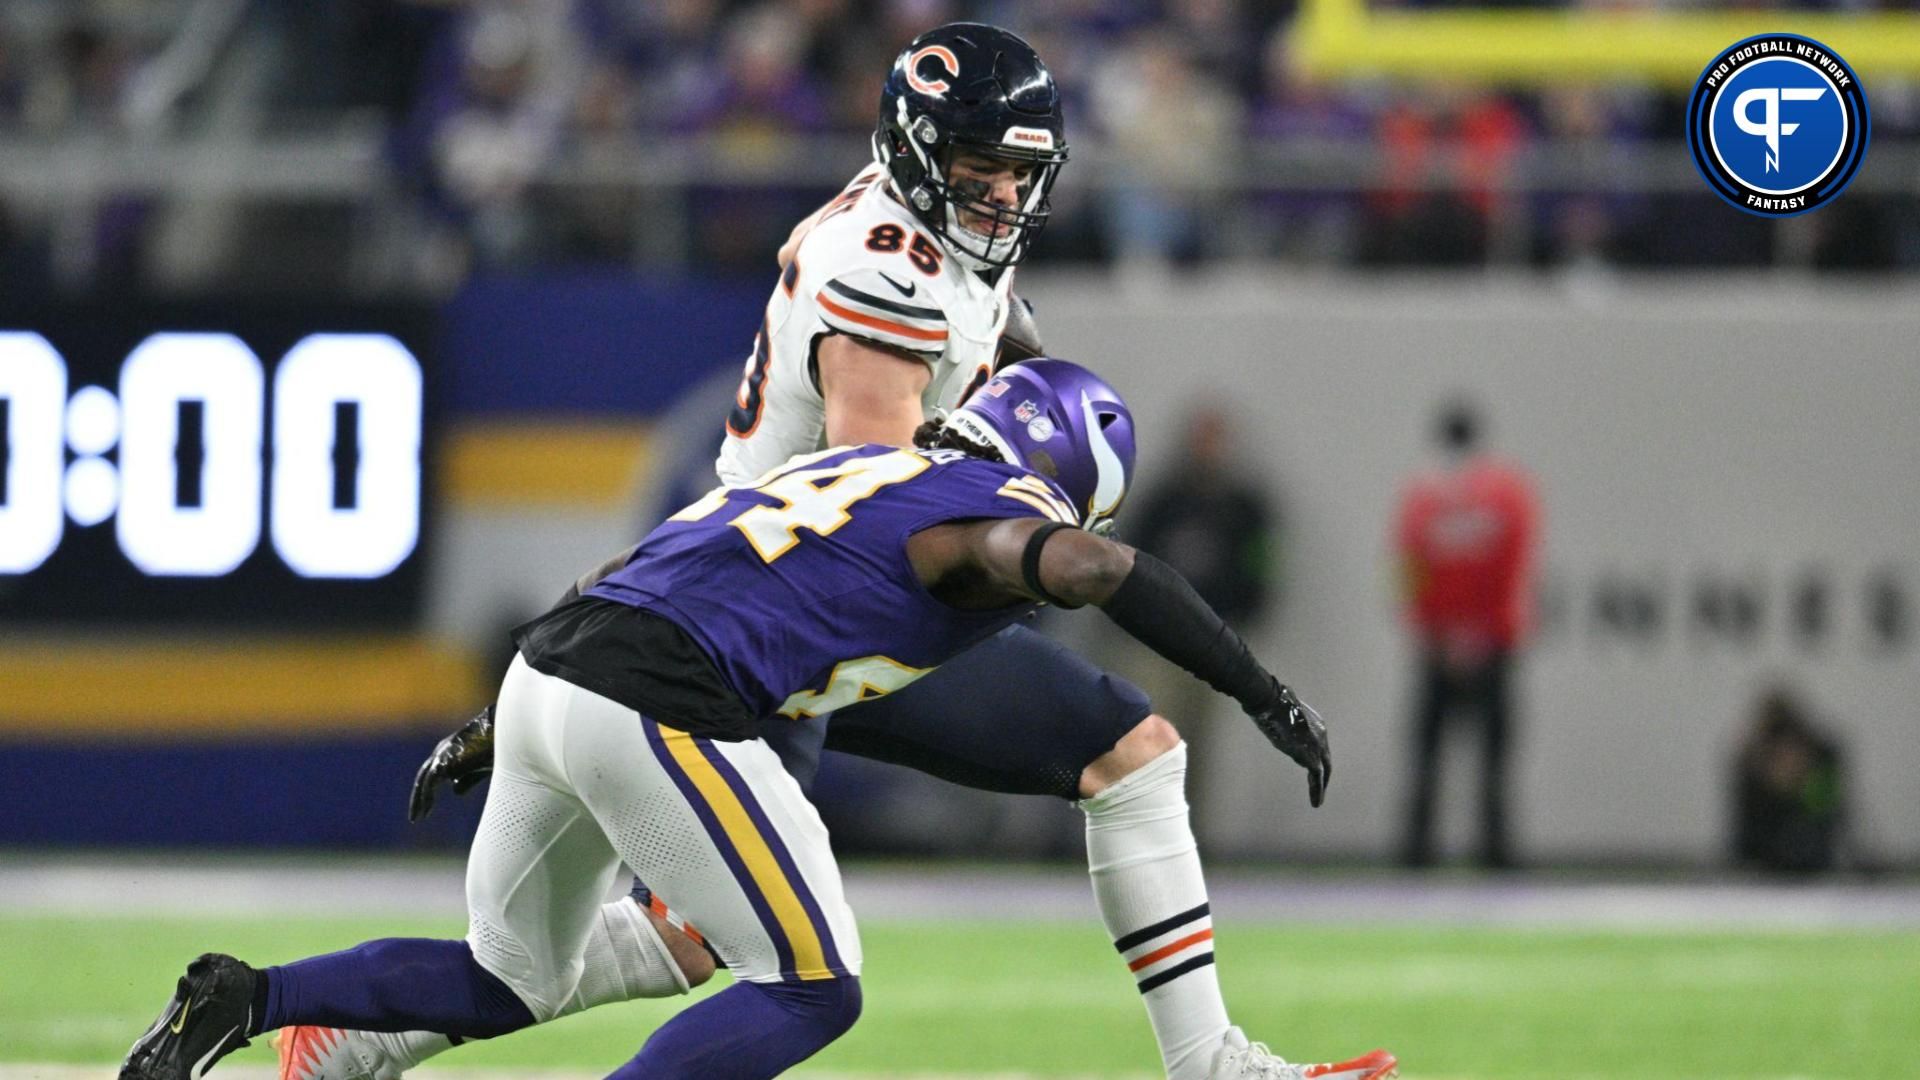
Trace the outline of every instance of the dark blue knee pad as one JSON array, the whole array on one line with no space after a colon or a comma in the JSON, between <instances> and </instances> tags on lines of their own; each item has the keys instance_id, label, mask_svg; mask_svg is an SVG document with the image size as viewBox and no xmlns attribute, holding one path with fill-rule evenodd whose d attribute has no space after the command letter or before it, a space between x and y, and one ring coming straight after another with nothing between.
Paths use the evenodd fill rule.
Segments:
<instances>
[{"instance_id":1,"label":"dark blue knee pad","mask_svg":"<svg viewBox=\"0 0 1920 1080\"><path fill-rule=\"evenodd\" d=\"M1016 624L960 654L900 691L835 712L828 717L826 749L906 766L966 787L1010 794L1046 794L1077 799L1079 777L1087 765L1108 751L1152 711L1147 696L1129 682L1101 670L1057 642L1022 624Z\"/></svg>"},{"instance_id":2,"label":"dark blue knee pad","mask_svg":"<svg viewBox=\"0 0 1920 1080\"><path fill-rule=\"evenodd\" d=\"M850 1029L861 1013L862 995L858 977L840 977L822 980L770 983L740 982L685 1009L653 1033L634 1060L611 1075L610 1080L653 1080L664 1077L700 1077L704 1080L754 1080L776 1076L809 1057Z\"/></svg>"},{"instance_id":3,"label":"dark blue knee pad","mask_svg":"<svg viewBox=\"0 0 1920 1080\"><path fill-rule=\"evenodd\" d=\"M773 983L750 983L742 984L764 993L782 1008L818 1032L828 1041L850 1030L863 1010L863 994L858 976L846 976L819 980Z\"/></svg>"}]
</instances>

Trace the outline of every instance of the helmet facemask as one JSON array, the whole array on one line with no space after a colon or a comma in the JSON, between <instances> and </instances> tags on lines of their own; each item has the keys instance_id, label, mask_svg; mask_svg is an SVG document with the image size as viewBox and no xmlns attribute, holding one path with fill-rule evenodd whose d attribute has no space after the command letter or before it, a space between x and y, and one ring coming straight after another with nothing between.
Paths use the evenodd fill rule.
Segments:
<instances>
[{"instance_id":1,"label":"helmet facemask","mask_svg":"<svg viewBox=\"0 0 1920 1080\"><path fill-rule=\"evenodd\" d=\"M897 116L876 137L876 157L887 167L902 198L956 259L972 270L993 270L1015 265L1023 259L1051 215L1050 191L1067 156L1065 147L1047 149L950 137L927 115L909 121L906 100L899 99ZM952 160L965 153L1003 162L1032 164L1033 169L1019 187L1019 205L1006 207L987 200L990 190L984 181L951 179ZM962 215L988 227L991 232L981 232L965 224Z\"/></svg>"}]
</instances>

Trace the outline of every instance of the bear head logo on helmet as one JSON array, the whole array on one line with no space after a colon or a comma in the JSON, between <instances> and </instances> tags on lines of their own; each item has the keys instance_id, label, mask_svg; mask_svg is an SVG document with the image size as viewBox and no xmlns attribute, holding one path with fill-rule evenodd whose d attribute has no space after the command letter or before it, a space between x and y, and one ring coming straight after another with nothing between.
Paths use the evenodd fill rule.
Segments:
<instances>
[{"instance_id":1,"label":"bear head logo on helmet","mask_svg":"<svg viewBox=\"0 0 1920 1080\"><path fill-rule=\"evenodd\" d=\"M1050 216L1049 193L1067 156L1060 95L1049 71L1028 43L1003 29L976 23L950 23L918 36L898 56L883 89L873 151L909 208L962 264L978 271L1013 266L1023 259ZM1027 167L1012 206L989 199L983 185L954 181L950 172L955 154L972 154Z\"/></svg>"}]
</instances>

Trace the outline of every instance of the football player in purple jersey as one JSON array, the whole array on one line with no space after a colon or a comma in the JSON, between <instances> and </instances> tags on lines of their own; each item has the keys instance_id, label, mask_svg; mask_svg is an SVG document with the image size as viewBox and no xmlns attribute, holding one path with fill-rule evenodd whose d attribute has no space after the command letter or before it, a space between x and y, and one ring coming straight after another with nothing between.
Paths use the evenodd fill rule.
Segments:
<instances>
[{"instance_id":1,"label":"football player in purple jersey","mask_svg":"<svg viewBox=\"0 0 1920 1080\"><path fill-rule=\"evenodd\" d=\"M717 469L722 483L741 486L799 453L867 443L907 447L921 423L969 401L1008 358L1041 353L1029 308L1012 293L1012 278L1051 216L1050 193L1069 157L1060 94L1047 67L1023 40L995 27L957 22L925 33L902 49L881 92L872 160L841 193L794 230L729 414ZM1218 983L1203 870L1187 816L1185 744L1139 689L1025 625L1015 623L891 694L834 699L845 707L779 722L763 731L805 787L821 748L899 764L975 789L1071 799L1085 814L1092 894L1126 976L1135 982L1171 1080L1260 1076L1276 1059L1232 1024ZM590 931L577 1006L680 993L712 976L713 964L676 900L645 882L628 902L608 904ZM279 1046L286 1080L391 1080L458 1040L425 1031L391 1035L301 1026L284 1031ZM426 812L436 784L471 787L491 765L492 733L485 713L434 750L416 782L412 814ZM1174 942L1187 942L1172 963L1146 961Z\"/></svg>"},{"instance_id":2,"label":"football player in purple jersey","mask_svg":"<svg viewBox=\"0 0 1920 1080\"><path fill-rule=\"evenodd\" d=\"M1010 367L910 451L872 444L798 456L747 487L715 489L581 582L579 593L514 633L520 650L498 695L493 779L468 864L469 933L465 940L383 939L285 965L256 969L228 955L206 954L191 963L167 1006L126 1057L120 1080L194 1080L254 1036L292 1024L491 1038L562 1014L579 992L585 947L604 895L623 862L683 909L735 980L657 1029L615 1077L773 1077L850 1029L861 1011L861 947L822 823L759 730L774 717L797 718L900 690L1041 605L1097 605L1123 629L1239 702L1271 742L1305 768L1316 805L1331 778L1327 732L1319 717L1254 659L1240 638L1165 563L1095 534L1124 497L1133 469L1132 419L1119 395L1085 369L1053 359ZM1199 955L1205 912L1147 933L1137 944L1142 970L1170 974ZM1380 1051L1338 1065L1275 1066L1266 1075L1371 1080L1391 1073L1393 1056Z\"/></svg>"}]
</instances>

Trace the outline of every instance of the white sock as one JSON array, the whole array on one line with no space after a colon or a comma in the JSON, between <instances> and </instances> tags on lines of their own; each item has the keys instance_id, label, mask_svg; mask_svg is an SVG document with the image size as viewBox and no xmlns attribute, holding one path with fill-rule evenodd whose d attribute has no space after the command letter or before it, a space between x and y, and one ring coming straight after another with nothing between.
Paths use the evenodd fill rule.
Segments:
<instances>
[{"instance_id":1,"label":"white sock","mask_svg":"<svg viewBox=\"0 0 1920 1080\"><path fill-rule=\"evenodd\" d=\"M586 944L582 979L555 1018L604 1004L641 998L658 998L688 993L688 980L673 959L666 944L643 912L629 899L623 898L603 905ZM355 1032L351 1037L371 1039L401 1073L454 1046L454 1042L445 1035L418 1031L402 1033Z\"/></svg>"},{"instance_id":2,"label":"white sock","mask_svg":"<svg viewBox=\"0 0 1920 1080\"><path fill-rule=\"evenodd\" d=\"M1184 742L1079 805L1087 817L1088 859L1096 900L1107 930L1137 980L1170 1080L1203 1080L1230 1026L1213 963L1212 925L1202 871L1183 793L1187 754Z\"/></svg>"},{"instance_id":3,"label":"white sock","mask_svg":"<svg viewBox=\"0 0 1920 1080\"><path fill-rule=\"evenodd\" d=\"M565 1015L602 1004L641 998L658 998L688 993L690 983L670 954L669 948L641 909L627 897L603 905L585 949L585 964L581 981L558 1015Z\"/></svg>"}]
</instances>

